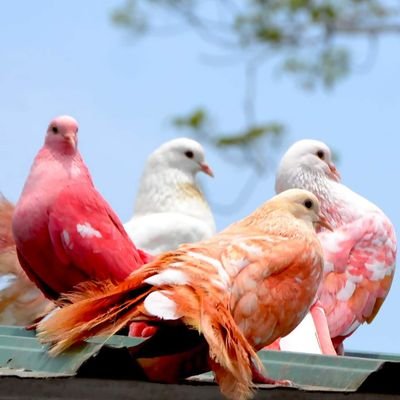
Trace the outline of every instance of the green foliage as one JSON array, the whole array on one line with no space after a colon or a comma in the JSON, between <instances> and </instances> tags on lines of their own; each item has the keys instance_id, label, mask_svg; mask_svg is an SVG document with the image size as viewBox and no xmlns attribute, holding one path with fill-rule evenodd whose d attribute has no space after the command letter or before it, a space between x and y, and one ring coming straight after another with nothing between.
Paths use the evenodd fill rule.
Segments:
<instances>
[{"instance_id":1,"label":"green foliage","mask_svg":"<svg viewBox=\"0 0 400 400\"><path fill-rule=\"evenodd\" d=\"M265 137L265 135L279 135L283 133L284 129L283 125L276 123L268 123L270 124L258 125L252 126L241 133L234 135L221 136L217 138L216 143L217 147L238 146L245 146L251 144L256 140Z\"/></svg>"},{"instance_id":2,"label":"green foliage","mask_svg":"<svg viewBox=\"0 0 400 400\"><path fill-rule=\"evenodd\" d=\"M250 68L246 69L247 88L244 113L247 126L239 132L233 132L221 135L213 126L208 112L204 109L196 109L185 116L174 118L173 123L177 129L184 129L192 134L207 140L223 152L233 148L241 149L251 155L245 159L249 165L258 169L263 163L251 161L260 142L279 137L284 133L284 126L280 123L259 123L254 116L255 89L259 86L254 83L258 66L273 59L281 72L294 79L304 89L330 89L353 72L353 62L351 46L353 38L368 40L389 33L400 33L399 4L385 0L215 0L208 2L201 0L127 0L113 13L112 18L116 25L129 30L135 35L144 35L169 23L180 24L194 30L206 41L243 56Z\"/></svg>"},{"instance_id":3,"label":"green foliage","mask_svg":"<svg viewBox=\"0 0 400 400\"><path fill-rule=\"evenodd\" d=\"M174 118L172 122L176 127L183 128L188 128L194 130L199 131L203 130L207 122L208 117L204 109L199 108L194 110L194 111L186 116Z\"/></svg>"}]
</instances>

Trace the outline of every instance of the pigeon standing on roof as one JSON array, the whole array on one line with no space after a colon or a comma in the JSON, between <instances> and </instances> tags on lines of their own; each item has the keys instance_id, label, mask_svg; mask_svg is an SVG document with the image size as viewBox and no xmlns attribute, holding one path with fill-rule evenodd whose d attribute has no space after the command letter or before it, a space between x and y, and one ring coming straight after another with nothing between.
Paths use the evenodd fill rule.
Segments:
<instances>
[{"instance_id":1,"label":"pigeon standing on roof","mask_svg":"<svg viewBox=\"0 0 400 400\"><path fill-rule=\"evenodd\" d=\"M195 242L211 237L216 231L215 222L209 206L196 181L196 174L201 171L212 177L213 172L206 162L203 147L196 141L186 138L179 138L167 142L162 145L151 154L147 160L141 179L136 199L133 216L124 226L131 238L138 247L154 255L166 251L176 249L180 244Z\"/></svg>"},{"instance_id":2,"label":"pigeon standing on roof","mask_svg":"<svg viewBox=\"0 0 400 400\"><path fill-rule=\"evenodd\" d=\"M164 253L132 274L119 285L82 284L78 292L68 295L72 305L67 306L39 325L39 338L44 342L53 344L53 355L80 341L97 334L111 335L132 321L147 320L159 325L157 333L138 347L129 349L131 356L135 357L149 380L161 382L175 382L211 367L224 394L231 399L245 399L251 397L252 378L259 373L253 363L260 364L255 351L292 330L303 318L314 298L322 276L323 253L314 228L319 224L329 227L320 213L317 198L309 192L297 189L284 192L265 203L249 216L202 242L182 245L176 250ZM278 383L272 379L264 377L264 382ZM173 349L178 347L176 354Z\"/></svg>"},{"instance_id":3,"label":"pigeon standing on roof","mask_svg":"<svg viewBox=\"0 0 400 400\"><path fill-rule=\"evenodd\" d=\"M69 292L78 284L88 280L106 280L121 281L137 268L141 266L150 259L148 255L135 247L123 227L118 217L94 187L88 170L81 157L77 147L78 137L78 124L71 116L61 116L51 121L48 127L44 144L35 159L12 218L12 228L19 260L22 267L28 276L40 289L48 299L57 300L62 293Z\"/></svg>"},{"instance_id":4,"label":"pigeon standing on roof","mask_svg":"<svg viewBox=\"0 0 400 400\"><path fill-rule=\"evenodd\" d=\"M334 229L332 232L322 229L318 235L324 250L325 261L324 276L318 295L319 302L316 303L316 313L313 317L314 322L323 321L320 310L324 310L329 330L325 329L332 339L336 352L343 354L343 340L350 335L363 323L371 323L382 305L389 291L394 276L396 253L396 239L394 227L388 218L377 206L354 192L340 182L340 177L332 160L331 152L328 146L322 142L314 140L301 140L292 145L281 160L276 179L276 191L279 193L290 188L303 188L315 194L319 199L322 213ZM299 334L296 339L296 332L281 340L281 348L292 350L304 351L304 337L314 337L312 319L308 318L297 330ZM326 337L320 337L315 352L330 353Z\"/></svg>"},{"instance_id":5,"label":"pigeon standing on roof","mask_svg":"<svg viewBox=\"0 0 400 400\"><path fill-rule=\"evenodd\" d=\"M46 299L34 283L30 281L22 269L18 261L14 240L12 235L11 224L14 208L13 204L0 194L0 325L10 325L25 326L31 323L54 308L53 303Z\"/></svg>"}]
</instances>

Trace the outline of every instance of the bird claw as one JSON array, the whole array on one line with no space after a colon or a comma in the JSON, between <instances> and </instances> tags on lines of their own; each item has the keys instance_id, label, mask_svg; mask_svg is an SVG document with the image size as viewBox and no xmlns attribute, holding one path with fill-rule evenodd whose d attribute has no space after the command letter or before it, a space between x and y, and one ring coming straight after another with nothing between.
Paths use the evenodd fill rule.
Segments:
<instances>
[{"instance_id":1,"label":"bird claw","mask_svg":"<svg viewBox=\"0 0 400 400\"><path fill-rule=\"evenodd\" d=\"M143 322L135 322L130 324L129 331L129 336L134 337L138 337L143 338L148 337L154 335L157 330L157 327L153 326L151 326Z\"/></svg>"},{"instance_id":2,"label":"bird claw","mask_svg":"<svg viewBox=\"0 0 400 400\"><path fill-rule=\"evenodd\" d=\"M253 383L261 384L265 384L277 386L281 386L290 387L295 386L293 382L289 380L280 380L271 378L264 375L259 371L254 368L252 368L253 379Z\"/></svg>"},{"instance_id":3,"label":"bird claw","mask_svg":"<svg viewBox=\"0 0 400 400\"><path fill-rule=\"evenodd\" d=\"M293 382L289 380L284 380L274 379L260 375L263 377L261 379L255 378L253 376L253 382L256 383L261 384L265 384L277 386L291 387L295 386Z\"/></svg>"}]
</instances>

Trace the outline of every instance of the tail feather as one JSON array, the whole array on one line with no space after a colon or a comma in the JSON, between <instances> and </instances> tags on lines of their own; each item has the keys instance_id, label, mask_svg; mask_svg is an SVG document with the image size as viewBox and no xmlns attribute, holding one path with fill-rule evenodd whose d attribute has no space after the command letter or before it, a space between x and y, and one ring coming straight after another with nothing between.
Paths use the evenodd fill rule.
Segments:
<instances>
[{"instance_id":1,"label":"tail feather","mask_svg":"<svg viewBox=\"0 0 400 400\"><path fill-rule=\"evenodd\" d=\"M66 296L66 300L73 303L57 312L54 316L39 324L38 335L41 341L52 344L51 354L57 354L75 343L96 335L112 335L131 322L148 318L143 305L144 300L151 292L160 289L142 282L148 277L160 271L160 258L134 272L122 283L116 286L109 283L100 285L88 283L81 285L80 291ZM168 286L169 297L177 306L177 313L182 316L182 323L202 333L208 344L210 363L223 394L230 398L243 400L252 397L252 366L254 362L261 371L263 367L254 350L240 331L223 299L221 299L221 292L211 293L207 285L194 284Z\"/></svg>"},{"instance_id":2,"label":"tail feather","mask_svg":"<svg viewBox=\"0 0 400 400\"><path fill-rule=\"evenodd\" d=\"M14 210L14 205L10 202L0 193L0 251L7 248L15 246L15 243L12 232L12 217Z\"/></svg>"},{"instance_id":3,"label":"tail feather","mask_svg":"<svg viewBox=\"0 0 400 400\"><path fill-rule=\"evenodd\" d=\"M56 355L77 343L96 335L112 335L127 325L133 319L143 314L140 305L146 295L151 291L151 287L147 285L136 286L136 282L129 279L121 285L116 287L110 283L97 285L91 284L80 284L80 291L64 296L64 301L73 303L56 312L52 317L39 323L37 331L39 339L43 342L51 344L50 354Z\"/></svg>"},{"instance_id":4,"label":"tail feather","mask_svg":"<svg viewBox=\"0 0 400 400\"><path fill-rule=\"evenodd\" d=\"M206 313L202 315L201 323L202 327L202 332L208 342L210 351L210 357L217 382L219 383L222 393L229 398L240 399L244 399L251 398L253 394L252 371L251 366L254 361L261 372L263 367L256 353L237 326L231 314L224 306L214 308L213 313Z\"/></svg>"}]
</instances>

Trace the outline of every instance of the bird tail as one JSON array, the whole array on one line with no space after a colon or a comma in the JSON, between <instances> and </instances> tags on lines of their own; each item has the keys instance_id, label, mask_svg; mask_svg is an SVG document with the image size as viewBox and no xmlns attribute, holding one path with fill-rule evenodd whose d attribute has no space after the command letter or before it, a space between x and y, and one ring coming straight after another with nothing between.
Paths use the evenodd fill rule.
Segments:
<instances>
[{"instance_id":1,"label":"bird tail","mask_svg":"<svg viewBox=\"0 0 400 400\"><path fill-rule=\"evenodd\" d=\"M65 303L62 308L53 314L50 318L42 320L37 327L38 337L42 342L51 344L50 354L57 355L75 344L96 335L107 335L111 336L127 325L133 320L142 314L140 306L144 299L153 289L150 285L142 284L143 274L136 273L130 276L119 285L108 282L99 283L91 282L85 282L79 285L76 292L66 294L60 301Z\"/></svg>"},{"instance_id":2,"label":"bird tail","mask_svg":"<svg viewBox=\"0 0 400 400\"><path fill-rule=\"evenodd\" d=\"M0 193L0 252L15 246L15 243L12 232L12 217L14 210L14 205L10 202Z\"/></svg>"},{"instance_id":3,"label":"bird tail","mask_svg":"<svg viewBox=\"0 0 400 400\"><path fill-rule=\"evenodd\" d=\"M95 335L112 335L133 321L147 318L143 303L147 295L159 289L142 282L160 271L160 263L171 261L166 255L135 271L123 282L117 285L86 283L82 284L79 291L66 296L66 300L71 303L57 312L50 318L40 323L38 327L38 336L41 341L53 345L50 351L54 356L76 343ZM180 315L184 324L199 331L208 343L210 364L222 391L227 397L240 400L252 397L252 367L254 363L261 371L263 367L254 350L240 331L227 307L199 285L194 286L188 285L168 285L168 296L176 305L176 313Z\"/></svg>"}]
</instances>

